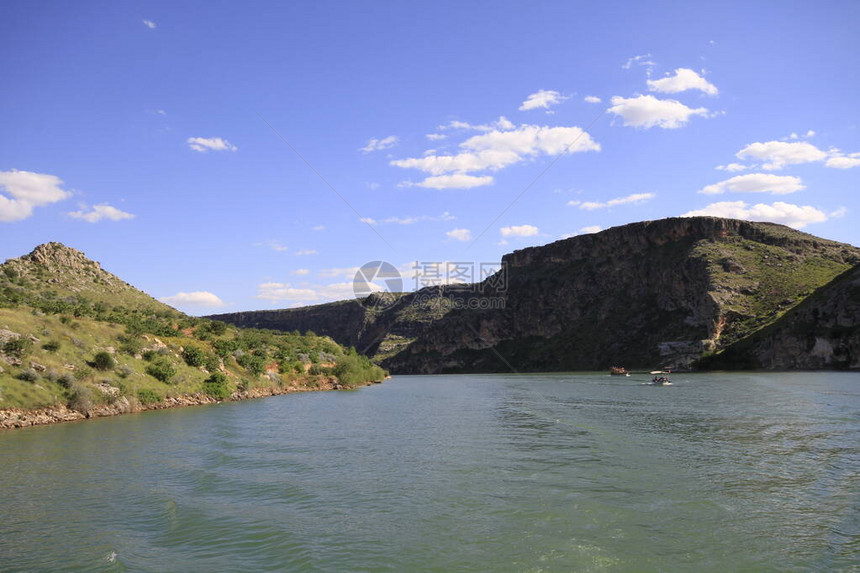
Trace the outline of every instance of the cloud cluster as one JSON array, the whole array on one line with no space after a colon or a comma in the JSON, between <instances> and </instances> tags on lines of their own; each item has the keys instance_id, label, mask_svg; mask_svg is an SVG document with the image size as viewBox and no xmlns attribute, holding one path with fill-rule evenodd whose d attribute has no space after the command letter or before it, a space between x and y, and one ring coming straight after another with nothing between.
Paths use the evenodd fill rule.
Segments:
<instances>
[{"instance_id":1,"label":"cloud cluster","mask_svg":"<svg viewBox=\"0 0 860 573\"><path fill-rule=\"evenodd\" d=\"M754 173L737 176L705 187L698 192L704 194L721 194L727 192L768 193L780 195L793 193L806 188L799 177L789 176L782 176L760 173Z\"/></svg>"},{"instance_id":2,"label":"cloud cluster","mask_svg":"<svg viewBox=\"0 0 860 573\"><path fill-rule=\"evenodd\" d=\"M449 221L457 218L446 211L438 216L431 216L427 215L400 217L395 216L377 220L369 217L366 217L359 219L363 222L375 225L391 224L408 225L423 221Z\"/></svg>"},{"instance_id":3,"label":"cloud cluster","mask_svg":"<svg viewBox=\"0 0 860 573\"><path fill-rule=\"evenodd\" d=\"M734 202L719 202L711 204L702 209L686 212L681 217L709 216L768 222L780 223L798 229L813 223L823 222L828 219L827 214L812 206L800 206L783 202L775 202L771 204L761 204L749 205L743 201Z\"/></svg>"},{"instance_id":4,"label":"cloud cluster","mask_svg":"<svg viewBox=\"0 0 860 573\"><path fill-rule=\"evenodd\" d=\"M236 151L238 148L225 139L218 137L211 138L193 137L186 139L190 149L203 153L210 151Z\"/></svg>"},{"instance_id":5,"label":"cloud cluster","mask_svg":"<svg viewBox=\"0 0 860 573\"><path fill-rule=\"evenodd\" d=\"M628 204L641 204L656 197L655 193L638 193L622 197L614 198L605 202L591 201L584 202L577 200L569 201L568 206L576 206L583 210L593 210L607 208Z\"/></svg>"},{"instance_id":6,"label":"cloud cluster","mask_svg":"<svg viewBox=\"0 0 860 573\"><path fill-rule=\"evenodd\" d=\"M736 154L737 158L743 160L756 160L762 162L762 168L766 170L779 170L789 165L820 161L825 160L829 155L808 142L795 142L769 141L767 142L758 142L747 145Z\"/></svg>"},{"instance_id":7,"label":"cloud cluster","mask_svg":"<svg viewBox=\"0 0 860 573\"><path fill-rule=\"evenodd\" d=\"M172 305L203 307L222 307L226 304L216 295L207 291L196 291L192 292L180 292L174 295L162 297L158 300L167 304Z\"/></svg>"},{"instance_id":8,"label":"cloud cluster","mask_svg":"<svg viewBox=\"0 0 860 573\"><path fill-rule=\"evenodd\" d=\"M446 236L455 240L463 242L467 242L471 240L471 230L463 228L459 228L446 232Z\"/></svg>"},{"instance_id":9,"label":"cloud cluster","mask_svg":"<svg viewBox=\"0 0 860 573\"><path fill-rule=\"evenodd\" d=\"M677 68L673 75L657 80L647 80L647 84L650 90L662 93L678 93L690 90L699 90L706 94L713 96L718 95L718 89L704 78L691 69L683 68Z\"/></svg>"},{"instance_id":10,"label":"cloud cluster","mask_svg":"<svg viewBox=\"0 0 860 573\"><path fill-rule=\"evenodd\" d=\"M525 237L534 236L539 233L538 227L532 225L524 224L526 225L502 227L500 230L502 237Z\"/></svg>"},{"instance_id":11,"label":"cloud cluster","mask_svg":"<svg viewBox=\"0 0 860 573\"><path fill-rule=\"evenodd\" d=\"M360 151L367 153L391 148L397 145L399 141L399 137L392 135L381 139L371 138L364 147L360 148Z\"/></svg>"},{"instance_id":12,"label":"cloud cluster","mask_svg":"<svg viewBox=\"0 0 860 573\"><path fill-rule=\"evenodd\" d=\"M60 188L63 182L58 176L16 170L7 171L0 171L0 222L10 222L22 220L31 216L34 208L48 205L71 197L71 193Z\"/></svg>"},{"instance_id":13,"label":"cloud cluster","mask_svg":"<svg viewBox=\"0 0 860 573\"><path fill-rule=\"evenodd\" d=\"M117 221L131 219L135 217L135 215L120 210L106 203L91 206L93 207L88 210L84 208L78 211L68 213L69 217L80 219L90 223L94 223L105 220Z\"/></svg>"},{"instance_id":14,"label":"cloud cluster","mask_svg":"<svg viewBox=\"0 0 860 573\"><path fill-rule=\"evenodd\" d=\"M540 90L537 92L530 94L518 109L524 111L541 108L548 109L552 106L561 103L568 98L554 90Z\"/></svg>"},{"instance_id":15,"label":"cloud cluster","mask_svg":"<svg viewBox=\"0 0 860 573\"><path fill-rule=\"evenodd\" d=\"M650 95L642 95L630 98L615 96L611 98L612 107L608 108L609 112L621 117L625 126L647 129L654 127L659 127L663 129L674 129L684 126L692 116L698 116L709 117L709 111L705 108L691 108L676 100L662 100Z\"/></svg>"},{"instance_id":16,"label":"cloud cluster","mask_svg":"<svg viewBox=\"0 0 860 573\"><path fill-rule=\"evenodd\" d=\"M478 187L493 183L493 177L488 175L473 175L473 172L496 171L517 163L542 155L556 156L561 154L600 150L600 145L593 141L589 134L578 127L552 127L523 124L506 130L496 129L471 137L460 144L461 152L453 155L427 155L422 157L392 160L391 165L403 168L416 169L431 175L419 183L406 183L405 186L417 186L440 189Z\"/></svg>"}]
</instances>

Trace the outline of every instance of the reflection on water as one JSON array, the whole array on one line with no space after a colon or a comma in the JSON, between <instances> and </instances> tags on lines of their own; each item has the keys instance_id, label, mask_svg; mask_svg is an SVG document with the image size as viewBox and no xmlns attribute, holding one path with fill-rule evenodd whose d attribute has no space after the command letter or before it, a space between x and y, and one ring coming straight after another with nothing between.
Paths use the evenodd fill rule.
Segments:
<instances>
[{"instance_id":1,"label":"reflection on water","mask_svg":"<svg viewBox=\"0 0 860 573\"><path fill-rule=\"evenodd\" d=\"M355 392L289 395L256 401L153 413L0 433L0 569L14 571L448 571L851 570L860 560L860 375L815 373L811 374L674 375L674 387L643 386L640 379L581 374L402 377Z\"/></svg>"}]
</instances>

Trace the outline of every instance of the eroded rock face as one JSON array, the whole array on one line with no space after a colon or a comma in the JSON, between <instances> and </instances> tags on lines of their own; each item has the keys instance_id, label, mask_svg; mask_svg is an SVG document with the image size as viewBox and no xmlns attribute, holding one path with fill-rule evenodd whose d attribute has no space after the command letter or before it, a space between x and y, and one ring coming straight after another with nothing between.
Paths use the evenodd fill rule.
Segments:
<instances>
[{"instance_id":1,"label":"eroded rock face","mask_svg":"<svg viewBox=\"0 0 860 573\"><path fill-rule=\"evenodd\" d=\"M857 265L818 290L800 304L789 311L771 326L729 347L721 354L706 362L707 366L718 368L813 369L860 369L860 265Z\"/></svg>"},{"instance_id":2,"label":"eroded rock face","mask_svg":"<svg viewBox=\"0 0 860 573\"><path fill-rule=\"evenodd\" d=\"M393 305L381 311L352 302L281 311L246 313L213 317L242 326L262 326L284 330L313 330L380 359L385 367L396 373L607 369L612 363L633 367L687 367L707 353L717 353L771 324L815 290L860 261L860 250L852 246L825 240L779 225L697 216L637 223L513 252L505 256L506 281L497 276L473 287L436 287L404 295ZM832 355L824 343L800 346L811 356L841 356L841 345L833 346ZM444 305L432 304L433 299L460 303ZM841 321L856 324L851 315ZM794 345L788 340L772 344Z\"/></svg>"}]
</instances>

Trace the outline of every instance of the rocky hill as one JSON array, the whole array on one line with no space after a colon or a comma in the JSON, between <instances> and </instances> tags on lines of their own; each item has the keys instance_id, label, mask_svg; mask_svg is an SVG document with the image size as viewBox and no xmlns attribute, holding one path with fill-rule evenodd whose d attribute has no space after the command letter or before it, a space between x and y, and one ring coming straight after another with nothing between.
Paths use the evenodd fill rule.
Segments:
<instances>
[{"instance_id":1,"label":"rocky hill","mask_svg":"<svg viewBox=\"0 0 860 573\"><path fill-rule=\"evenodd\" d=\"M720 353L702 361L702 367L711 368L736 369L860 369L860 265L857 265L819 289L785 314L773 324L730 346Z\"/></svg>"},{"instance_id":2,"label":"rocky hill","mask_svg":"<svg viewBox=\"0 0 860 573\"><path fill-rule=\"evenodd\" d=\"M97 305L101 308L118 307L129 310L153 313L180 315L174 309L143 292L103 269L98 262L88 259L85 254L55 241L38 246L30 253L19 258L11 259L0 265L0 301L28 304L32 306L65 309L80 305Z\"/></svg>"},{"instance_id":3,"label":"rocky hill","mask_svg":"<svg viewBox=\"0 0 860 573\"><path fill-rule=\"evenodd\" d=\"M385 372L366 358L350 352L327 337L238 329L222 323L188 316L156 300L109 273L80 252L55 242L38 246L32 253L0 264L0 428L83 418L93 415L112 415L135 410L204 403L296 391L351 387L383 379Z\"/></svg>"},{"instance_id":4,"label":"rocky hill","mask_svg":"<svg viewBox=\"0 0 860 573\"><path fill-rule=\"evenodd\" d=\"M245 326L264 326L284 330L309 329L365 351L395 373L574 370L607 369L612 363L630 368L691 367L704 357L716 355L777 322L814 292L860 262L860 248L819 238L780 225L705 217L640 222L510 253L503 258L504 275L494 276L480 284L433 288L396 296L385 306L371 296L359 303L349 301L300 309L218 315L219 320ZM856 312L848 321L857 324Z\"/></svg>"}]
</instances>

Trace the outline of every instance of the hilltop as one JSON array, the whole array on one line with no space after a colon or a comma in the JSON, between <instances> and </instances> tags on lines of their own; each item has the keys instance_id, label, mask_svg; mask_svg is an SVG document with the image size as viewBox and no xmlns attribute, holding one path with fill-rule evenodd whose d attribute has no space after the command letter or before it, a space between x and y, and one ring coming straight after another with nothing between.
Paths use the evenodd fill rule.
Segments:
<instances>
[{"instance_id":1,"label":"hilltop","mask_svg":"<svg viewBox=\"0 0 860 573\"><path fill-rule=\"evenodd\" d=\"M304 390L349 388L384 379L385 371L325 336L236 328L219 321L190 317L158 301L106 271L82 253L56 242L37 246L31 253L0 265L0 428L156 408L252 397Z\"/></svg>"},{"instance_id":2,"label":"hilltop","mask_svg":"<svg viewBox=\"0 0 860 573\"><path fill-rule=\"evenodd\" d=\"M478 284L434 287L407 294L372 295L358 303L349 301L296 309L225 314L214 317L232 324L285 330L310 329L361 349L394 373L603 370L614 364L635 368L693 368L701 359L716 356L778 322L808 297L860 262L860 249L775 224L708 217L692 217L639 222L504 255L502 274ZM830 359L813 363L818 367L835 368L857 363L855 347L851 360ZM781 358L771 362L744 361L767 367L792 363ZM858 314L852 311L846 319L856 331ZM814 362L795 361L791 367L807 367ZM793 351L809 352L803 343ZM380 306L380 296L392 297ZM746 352L760 352L751 346Z\"/></svg>"}]
</instances>

